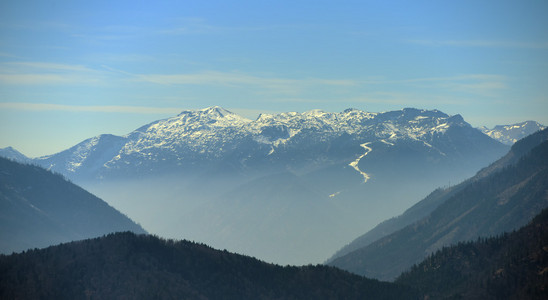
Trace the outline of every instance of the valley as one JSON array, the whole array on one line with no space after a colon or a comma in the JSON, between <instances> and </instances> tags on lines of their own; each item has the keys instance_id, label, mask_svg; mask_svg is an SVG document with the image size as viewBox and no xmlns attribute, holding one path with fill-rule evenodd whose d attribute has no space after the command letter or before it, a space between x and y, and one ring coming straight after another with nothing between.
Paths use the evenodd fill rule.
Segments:
<instances>
[{"instance_id":1,"label":"valley","mask_svg":"<svg viewBox=\"0 0 548 300\"><path fill-rule=\"evenodd\" d=\"M0 299L276 299L482 299L548 299L548 34L547 1L81 1L0 0Z\"/></svg>"},{"instance_id":2,"label":"valley","mask_svg":"<svg viewBox=\"0 0 548 300\"><path fill-rule=\"evenodd\" d=\"M0 153L12 159L0 158L2 181L0 199L4 208L2 253L35 248L20 254L0 256L0 271L9 276L0 280L4 295L39 295L44 292L79 295L80 291L73 279L86 286L86 291L107 296L114 290L137 296L147 295L157 285L150 276L153 272L172 283L172 289L162 289L163 293L219 298L224 293L233 293L240 298L303 295L311 293L321 298L337 295L353 299L372 293L378 297L398 299L442 294L467 295L471 286L473 293L497 294L481 268L482 287L461 279L455 288L441 289L424 282L432 274L418 272L414 264L430 265L447 246L517 230L548 206L546 174L548 130L538 131L516 142L505 155L458 184L437 188L421 201L412 202L434 184L456 179L456 170L465 174L478 149L484 155L506 147L463 122L462 118L429 111L409 109L390 113L378 123L351 133L346 129L338 133L343 117L318 111L261 118L312 118L317 124L285 121L259 130L260 136L246 137L241 128L250 122L217 107L183 113L183 118L167 119L169 131L161 130L162 135L180 135L176 128L186 123L183 135L198 136L205 145L183 145L177 136L167 148L172 157L163 150L168 140L157 136L157 131L165 126L166 120L155 122L123 137L104 135L93 138L55 155L32 159L24 157L13 148L2 149ZM513 284L508 293L541 295L546 282L530 273L543 262L543 257L523 268L508 268L510 274L531 277L531 285ZM31 270L18 262L31 260L58 270L55 282L72 287L61 291L29 275L43 272L40 266ZM100 273L89 271L106 259L114 259L138 277L105 266ZM315 284L324 280L354 285L353 289L324 290ZM512 233L533 247L526 250L544 257L535 246L537 235ZM183 259L187 265L166 269L165 253L173 253L172 259ZM122 288L106 288L110 276L124 276ZM488 242L493 252L514 241L500 239ZM288 291L280 275L291 276L300 283ZM68 264L59 265L43 251L72 259ZM109 204L65 180L69 175ZM434 126L423 126L421 134L407 128L425 120ZM63 167L63 176L35 165L48 161L50 169ZM444 273L436 279L445 286L455 279ZM252 266L267 281L254 278L244 266ZM154 144L142 139L151 128L154 132ZM331 130L315 127L326 119L332 122ZM224 278L214 286L207 283L207 276ZM404 205L410 206L402 215L390 218ZM85 278L79 277L81 265L88 265ZM451 251L441 257L454 261L453 254L462 250ZM348 110L344 113L357 113L373 119L376 115ZM505 256L499 255L495 264L507 263ZM333 254L324 266L310 266L324 260ZM215 268L238 270L236 275ZM142 267L131 265L135 259L144 263ZM357 236L356 240L339 250L335 250ZM73 240L79 241L57 246L47 246ZM222 145L216 153L209 144ZM205 124L221 123L213 130ZM197 261L216 267L196 266ZM136 219L137 224L114 209ZM126 230L133 233L104 234ZM127 160L123 166L117 165L120 159ZM485 247L479 242L471 247ZM379 127L387 130L379 135ZM369 278L397 283L379 282Z\"/></svg>"},{"instance_id":3,"label":"valley","mask_svg":"<svg viewBox=\"0 0 548 300\"><path fill-rule=\"evenodd\" d=\"M141 224L151 233L168 238L193 240L279 264L296 264L321 263L342 245L386 219L399 214L438 187L463 180L505 153L509 147L490 138L468 124L459 115L451 116L436 110L405 109L381 113L374 113L351 109L337 113L314 110L302 113L261 114L256 120L249 120L220 107L216 106L198 110L184 111L177 116L147 124L124 136L102 135L88 139L62 152L29 160L33 163L63 175L82 186Z\"/></svg>"}]
</instances>

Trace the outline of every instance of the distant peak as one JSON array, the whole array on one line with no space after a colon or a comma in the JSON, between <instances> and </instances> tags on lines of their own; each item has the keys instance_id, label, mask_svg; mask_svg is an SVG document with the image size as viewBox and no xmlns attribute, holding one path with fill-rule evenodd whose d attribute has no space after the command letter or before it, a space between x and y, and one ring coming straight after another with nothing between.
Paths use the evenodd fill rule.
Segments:
<instances>
[{"instance_id":1,"label":"distant peak","mask_svg":"<svg viewBox=\"0 0 548 300\"><path fill-rule=\"evenodd\" d=\"M184 111L175 117L175 119L186 120L184 123L191 122L200 122L204 123L211 124L219 122L224 126L229 126L237 124L240 126L245 123L253 122L248 119L237 114L227 110L222 107L218 106L212 106L206 108L194 110L190 110Z\"/></svg>"},{"instance_id":2,"label":"distant peak","mask_svg":"<svg viewBox=\"0 0 548 300\"><path fill-rule=\"evenodd\" d=\"M7 146L9 147L1 148L0 147L0 151L8 151L17 153L21 153L20 152L11 146Z\"/></svg>"},{"instance_id":3,"label":"distant peak","mask_svg":"<svg viewBox=\"0 0 548 300\"><path fill-rule=\"evenodd\" d=\"M491 129L489 130L508 130L526 128L536 128L536 130L540 130L546 127L536 121L530 120L528 120L523 122L506 125L497 125Z\"/></svg>"},{"instance_id":4,"label":"distant peak","mask_svg":"<svg viewBox=\"0 0 548 300\"><path fill-rule=\"evenodd\" d=\"M221 117L223 117L229 115L235 115L235 114L219 106L212 106L206 108L194 110L186 110L181 112L178 116L180 116L199 113L197 114L214 115Z\"/></svg>"},{"instance_id":5,"label":"distant peak","mask_svg":"<svg viewBox=\"0 0 548 300\"><path fill-rule=\"evenodd\" d=\"M471 127L471 125L465 121L463 117L459 114L455 114L455 115L450 116L447 120L449 123L454 125L461 126Z\"/></svg>"},{"instance_id":6,"label":"distant peak","mask_svg":"<svg viewBox=\"0 0 548 300\"><path fill-rule=\"evenodd\" d=\"M443 118L449 118L450 116L438 110L431 110L412 108L405 108L395 111L390 111L381 113L382 118L393 120L414 120L418 118L424 119L425 118L434 118L438 119Z\"/></svg>"},{"instance_id":7,"label":"distant peak","mask_svg":"<svg viewBox=\"0 0 548 300\"><path fill-rule=\"evenodd\" d=\"M210 114L216 114L222 117L226 116L227 115L231 115L235 114L219 106L213 106L201 110L202 112Z\"/></svg>"},{"instance_id":8,"label":"distant peak","mask_svg":"<svg viewBox=\"0 0 548 300\"><path fill-rule=\"evenodd\" d=\"M305 115L310 115L317 116L325 114L325 111L324 111L320 109L314 109L307 111L302 114Z\"/></svg>"},{"instance_id":9,"label":"distant peak","mask_svg":"<svg viewBox=\"0 0 548 300\"><path fill-rule=\"evenodd\" d=\"M485 127L481 128L481 131L489 136L494 139L502 143L507 145L511 145L526 136L534 133L547 127L535 121L528 120L523 122L507 125L497 125L491 129Z\"/></svg>"},{"instance_id":10,"label":"distant peak","mask_svg":"<svg viewBox=\"0 0 548 300\"><path fill-rule=\"evenodd\" d=\"M456 114L452 116L451 115L450 120L461 122L465 122L464 121L463 117L459 114Z\"/></svg>"},{"instance_id":11,"label":"distant peak","mask_svg":"<svg viewBox=\"0 0 548 300\"><path fill-rule=\"evenodd\" d=\"M417 113L423 112L426 110L420 109L409 107L405 107L407 108L403 108L402 111L406 112L410 112Z\"/></svg>"},{"instance_id":12,"label":"distant peak","mask_svg":"<svg viewBox=\"0 0 548 300\"><path fill-rule=\"evenodd\" d=\"M21 162L25 162L29 158L14 148L10 146L9 146L5 148L0 148L0 157L4 157L15 160Z\"/></svg>"}]
</instances>

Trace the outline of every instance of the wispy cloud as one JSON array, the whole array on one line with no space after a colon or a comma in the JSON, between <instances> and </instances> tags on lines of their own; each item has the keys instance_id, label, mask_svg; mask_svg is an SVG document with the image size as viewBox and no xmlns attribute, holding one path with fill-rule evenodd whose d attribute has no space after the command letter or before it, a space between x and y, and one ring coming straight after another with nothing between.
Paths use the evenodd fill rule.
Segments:
<instances>
[{"instance_id":1,"label":"wispy cloud","mask_svg":"<svg viewBox=\"0 0 548 300\"><path fill-rule=\"evenodd\" d=\"M27 103L5 102L0 104L0 109L26 110L27 111L57 111L80 112L91 112L114 113L151 114L175 114L180 112L182 108L164 107L156 107L134 106L88 106L68 105L45 103Z\"/></svg>"},{"instance_id":2,"label":"wispy cloud","mask_svg":"<svg viewBox=\"0 0 548 300\"><path fill-rule=\"evenodd\" d=\"M427 89L433 92L440 90L452 91L491 96L506 88L508 78L494 74L467 74L451 76L409 78L395 79L378 77L356 78L318 78L310 77L292 78L242 72L208 70L186 73L159 74L133 73L103 65L95 69L84 65L43 62L5 62L0 64L0 84L9 85L68 85L127 84L131 85L146 83L163 86L175 86L194 85L243 89L249 89L258 94L283 95L298 97L323 89L330 93L342 93L341 97L351 92L355 93L369 89L390 91L404 88L421 89Z\"/></svg>"},{"instance_id":3,"label":"wispy cloud","mask_svg":"<svg viewBox=\"0 0 548 300\"><path fill-rule=\"evenodd\" d=\"M452 96L440 95L436 93L425 95L423 93L409 92L385 92L379 91L377 92L364 93L360 95L348 98L344 98L340 99L340 102L359 105L370 105L383 106L388 105L396 107L422 107L439 108L439 105L461 106L470 104L469 99Z\"/></svg>"},{"instance_id":4,"label":"wispy cloud","mask_svg":"<svg viewBox=\"0 0 548 300\"><path fill-rule=\"evenodd\" d=\"M251 87L283 93L296 93L304 89L319 85L328 86L354 86L359 83L356 80L346 79L303 78L297 79L271 77L263 77L244 73L232 72L208 71L184 74L132 74L134 81L145 82L164 85L206 85L236 87Z\"/></svg>"},{"instance_id":5,"label":"wispy cloud","mask_svg":"<svg viewBox=\"0 0 548 300\"><path fill-rule=\"evenodd\" d=\"M440 89L446 89L450 91L461 92L478 95L487 96L496 96L498 92L507 88L506 82L507 78L499 75L485 74L469 74L467 75L462 75L450 77L430 78L417 79L409 82L419 83L423 82L428 84L428 86Z\"/></svg>"},{"instance_id":6,"label":"wispy cloud","mask_svg":"<svg viewBox=\"0 0 548 300\"><path fill-rule=\"evenodd\" d=\"M419 39L409 39L404 42L415 44L434 47L478 47L501 48L512 48L535 49L548 49L548 41L544 42L534 42L512 41L490 40L441 40Z\"/></svg>"},{"instance_id":7,"label":"wispy cloud","mask_svg":"<svg viewBox=\"0 0 548 300\"><path fill-rule=\"evenodd\" d=\"M104 75L99 71L80 65L63 64L42 62L5 62L0 64L1 69L0 74L0 84L15 85L40 85L63 84L94 84L100 82Z\"/></svg>"},{"instance_id":8,"label":"wispy cloud","mask_svg":"<svg viewBox=\"0 0 548 300\"><path fill-rule=\"evenodd\" d=\"M36 62L6 62L2 64L9 68L15 68L22 69L20 68L37 69L47 70L68 71L89 72L94 70L88 68L82 65L58 64L59 63Z\"/></svg>"},{"instance_id":9,"label":"wispy cloud","mask_svg":"<svg viewBox=\"0 0 548 300\"><path fill-rule=\"evenodd\" d=\"M422 89L429 89L431 94L437 90L442 90L467 93L488 96L493 96L496 92L507 88L506 84L507 78L504 76L492 74L466 74L464 75L433 77L411 78L394 80L386 79L370 80L362 82L365 84L372 85L386 85L396 87L403 87L407 86Z\"/></svg>"},{"instance_id":10,"label":"wispy cloud","mask_svg":"<svg viewBox=\"0 0 548 300\"><path fill-rule=\"evenodd\" d=\"M84 78L80 76L75 76L66 74L62 75L58 74L0 74L0 83L11 85L32 85L73 84L84 83L89 84L94 82L98 82L98 79Z\"/></svg>"},{"instance_id":11,"label":"wispy cloud","mask_svg":"<svg viewBox=\"0 0 548 300\"><path fill-rule=\"evenodd\" d=\"M115 80L121 80L140 83L144 82L161 85L200 85L254 88L275 91L282 93L294 93L313 86L357 86L358 81L351 79L305 78L290 78L259 76L252 74L240 72L206 71L202 71L191 73L161 74L147 74L133 73L103 65L98 69L93 69L86 66L43 62L6 62L0 64L0 84L15 85L77 84L94 84L102 82L111 82Z\"/></svg>"},{"instance_id":12,"label":"wispy cloud","mask_svg":"<svg viewBox=\"0 0 548 300\"><path fill-rule=\"evenodd\" d=\"M278 88L286 85L303 84L312 85L316 84L331 85L348 86L357 84L355 80L310 78L304 79L294 79L252 76L248 74L227 72L211 71L206 71L202 72L189 74L149 74L135 75L137 80L160 84L209 84L232 85L238 85L240 84L261 86L271 88Z\"/></svg>"}]
</instances>

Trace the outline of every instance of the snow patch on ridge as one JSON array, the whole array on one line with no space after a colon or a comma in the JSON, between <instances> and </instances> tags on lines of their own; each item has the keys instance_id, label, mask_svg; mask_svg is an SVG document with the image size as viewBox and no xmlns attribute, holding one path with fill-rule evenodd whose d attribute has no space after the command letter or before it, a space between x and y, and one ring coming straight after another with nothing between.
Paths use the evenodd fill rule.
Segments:
<instances>
[{"instance_id":1,"label":"snow patch on ridge","mask_svg":"<svg viewBox=\"0 0 548 300\"><path fill-rule=\"evenodd\" d=\"M233 155L249 158L254 155L282 155L288 151L292 151L304 144L318 144L329 149L331 143L363 141L371 141L360 146L365 149L365 153L349 165L362 175L366 183L370 176L358 168L359 161L371 151L369 144L379 142L391 147L410 140L423 142L426 147L437 148L436 140L450 128L456 126L470 126L459 116L449 116L438 111L410 109L379 113L372 113L354 109L348 109L338 113L319 110L311 110L303 113L289 112L274 114L262 114L255 120L250 120L217 106L197 110L187 110L174 117L156 121L143 126L121 138L114 147L109 147L110 141L101 142L101 147L97 148L98 138L93 138L63 154L66 158L51 161L48 166L58 165L59 171L77 173L96 162L101 165L94 165L95 170L106 169L115 170L124 168L129 165L146 165L153 169L155 161L169 161L179 165L183 162L211 161ZM105 152L98 157L92 153ZM318 157L315 163L322 163ZM241 149L251 152L244 154Z\"/></svg>"}]
</instances>

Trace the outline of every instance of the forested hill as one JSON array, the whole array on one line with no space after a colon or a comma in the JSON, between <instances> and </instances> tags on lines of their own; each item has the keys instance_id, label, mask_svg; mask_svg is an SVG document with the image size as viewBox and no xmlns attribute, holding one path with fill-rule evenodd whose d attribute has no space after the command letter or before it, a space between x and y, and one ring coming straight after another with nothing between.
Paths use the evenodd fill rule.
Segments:
<instances>
[{"instance_id":1,"label":"forested hill","mask_svg":"<svg viewBox=\"0 0 548 300\"><path fill-rule=\"evenodd\" d=\"M449 298L454 299L548 299L548 210L545 210L528 225L515 232L496 237L460 244L442 249L418 265L414 266L411 271L402 274L396 282L410 285L419 289L431 299Z\"/></svg>"},{"instance_id":2,"label":"forested hill","mask_svg":"<svg viewBox=\"0 0 548 300\"><path fill-rule=\"evenodd\" d=\"M138 235L129 232L113 234L100 238L69 243L7 256L0 256L0 299L209 299L418 299L418 294L410 288L390 283L368 279L331 267L324 266L286 267L264 263L253 258L212 249L205 245L184 241L175 242L148 235Z\"/></svg>"},{"instance_id":3,"label":"forested hill","mask_svg":"<svg viewBox=\"0 0 548 300\"><path fill-rule=\"evenodd\" d=\"M144 229L102 200L58 175L37 166L22 164L0 157L0 253L10 253L38 247L45 247L63 242L101 236L112 232L123 231L132 231L138 233L145 233Z\"/></svg>"}]
</instances>

